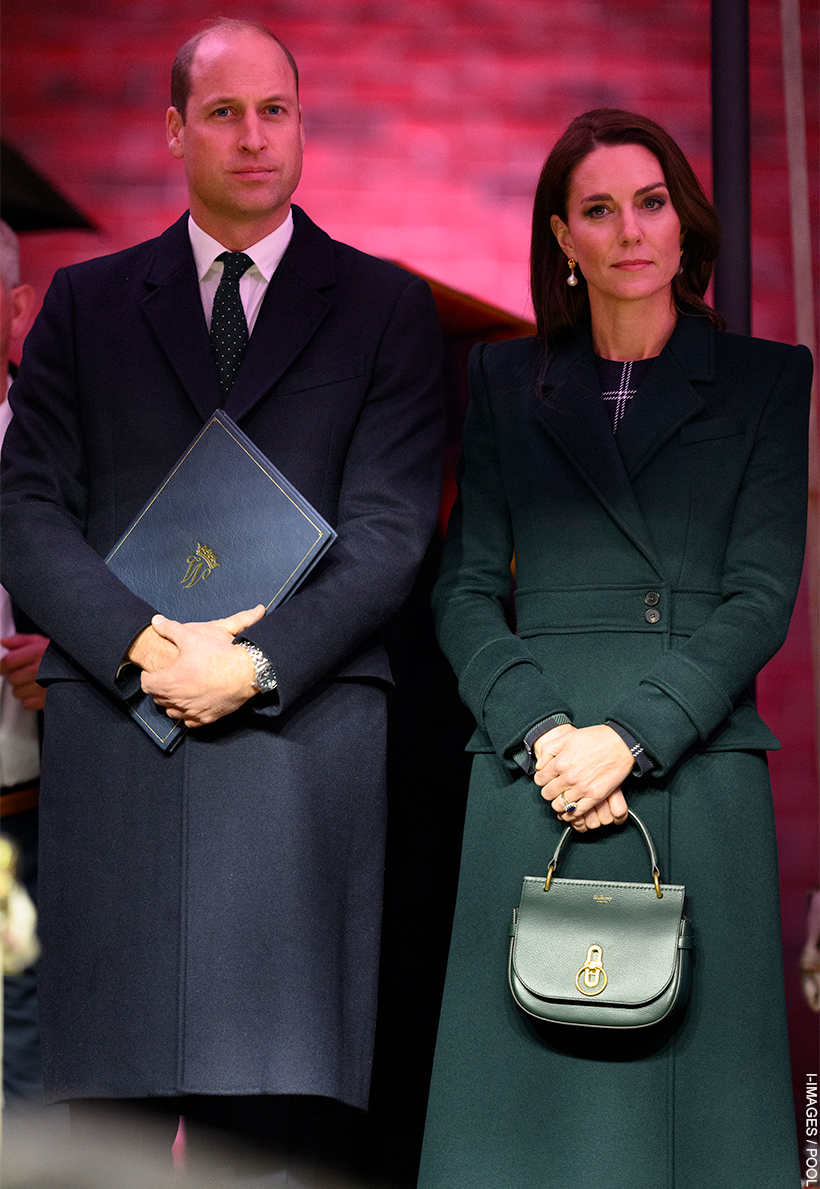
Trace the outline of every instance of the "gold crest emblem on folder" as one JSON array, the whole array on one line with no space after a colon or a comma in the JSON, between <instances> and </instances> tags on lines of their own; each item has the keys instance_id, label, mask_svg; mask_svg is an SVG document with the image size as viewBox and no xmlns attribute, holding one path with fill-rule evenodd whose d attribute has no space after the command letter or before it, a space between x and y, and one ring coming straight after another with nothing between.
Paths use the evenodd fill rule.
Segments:
<instances>
[{"instance_id":1,"label":"gold crest emblem on folder","mask_svg":"<svg viewBox=\"0 0 820 1189\"><path fill-rule=\"evenodd\" d=\"M187 558L188 569L181 583L186 588L190 588L201 579L207 579L219 563L214 552L206 546L198 543L196 552Z\"/></svg>"}]
</instances>

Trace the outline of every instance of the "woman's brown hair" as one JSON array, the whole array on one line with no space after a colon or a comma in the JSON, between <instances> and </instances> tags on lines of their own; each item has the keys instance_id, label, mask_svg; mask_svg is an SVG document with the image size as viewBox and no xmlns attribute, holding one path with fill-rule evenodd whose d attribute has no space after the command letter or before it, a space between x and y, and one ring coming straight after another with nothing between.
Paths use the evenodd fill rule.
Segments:
<instances>
[{"instance_id":1,"label":"woman's brown hair","mask_svg":"<svg viewBox=\"0 0 820 1189\"><path fill-rule=\"evenodd\" d=\"M709 318L720 329L725 328L723 318L703 300L720 246L721 233L717 212L705 195L694 172L680 148L664 129L647 117L615 109L603 108L589 111L572 121L550 153L541 172L534 200L530 263L531 289L538 333L550 347L558 344L577 328L589 322L589 302L586 283L578 273L579 284L573 288L567 285L567 259L551 230L550 219L554 213L567 222L567 199L573 170L599 145L641 144L659 160L671 200L684 233L681 273L672 279L672 295L678 310L689 309Z\"/></svg>"}]
</instances>

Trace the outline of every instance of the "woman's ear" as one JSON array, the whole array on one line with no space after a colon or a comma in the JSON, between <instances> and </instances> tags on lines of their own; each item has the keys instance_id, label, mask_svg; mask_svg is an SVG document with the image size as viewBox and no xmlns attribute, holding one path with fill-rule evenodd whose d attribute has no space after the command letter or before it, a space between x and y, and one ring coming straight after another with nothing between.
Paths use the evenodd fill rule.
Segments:
<instances>
[{"instance_id":1,"label":"woman's ear","mask_svg":"<svg viewBox=\"0 0 820 1189\"><path fill-rule=\"evenodd\" d=\"M573 248L572 241L568 227L558 215L553 214L550 219L551 228L560 246L568 257L573 257L575 253Z\"/></svg>"}]
</instances>

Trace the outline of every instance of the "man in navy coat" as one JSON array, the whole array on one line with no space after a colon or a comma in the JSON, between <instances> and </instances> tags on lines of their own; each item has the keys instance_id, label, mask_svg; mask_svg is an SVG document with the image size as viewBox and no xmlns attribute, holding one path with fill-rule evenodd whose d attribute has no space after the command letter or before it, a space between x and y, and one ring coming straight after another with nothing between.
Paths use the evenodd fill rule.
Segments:
<instances>
[{"instance_id":1,"label":"man in navy coat","mask_svg":"<svg viewBox=\"0 0 820 1189\"><path fill-rule=\"evenodd\" d=\"M222 20L196 36L176 56L167 126L169 148L185 167L191 211L155 241L58 272L30 337L11 402L16 413L4 449L4 580L20 605L53 640L38 677L48 687L41 795L41 983L46 1093L58 1100L166 1100L168 1112L254 1130L258 1138L298 1150L320 1104L367 1105L374 1024L384 826L384 704L391 677L377 631L405 599L432 530L438 505L440 339L427 285L405 272L333 241L289 201L300 177L303 133L295 64L280 42L263 27ZM243 607L219 624L172 624L123 586L101 560L203 424L220 405L339 532L337 541L294 598L267 617ZM238 285L249 338L234 375L208 339L228 251L251 259ZM192 728L177 751L166 755L123 711L120 701L139 684ZM231 475L212 476L220 498L231 499Z\"/></svg>"}]
</instances>

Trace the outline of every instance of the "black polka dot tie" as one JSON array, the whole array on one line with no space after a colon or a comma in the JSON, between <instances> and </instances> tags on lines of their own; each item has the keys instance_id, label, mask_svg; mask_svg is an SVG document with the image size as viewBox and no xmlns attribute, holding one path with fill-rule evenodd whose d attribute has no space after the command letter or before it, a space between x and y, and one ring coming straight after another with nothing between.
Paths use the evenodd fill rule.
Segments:
<instances>
[{"instance_id":1,"label":"black polka dot tie","mask_svg":"<svg viewBox=\"0 0 820 1189\"><path fill-rule=\"evenodd\" d=\"M247 324L239 290L239 280L254 262L246 253L225 251L217 259L224 262L224 270L215 296L211 320L210 339L216 362L224 399L229 393L249 339Z\"/></svg>"}]
</instances>

